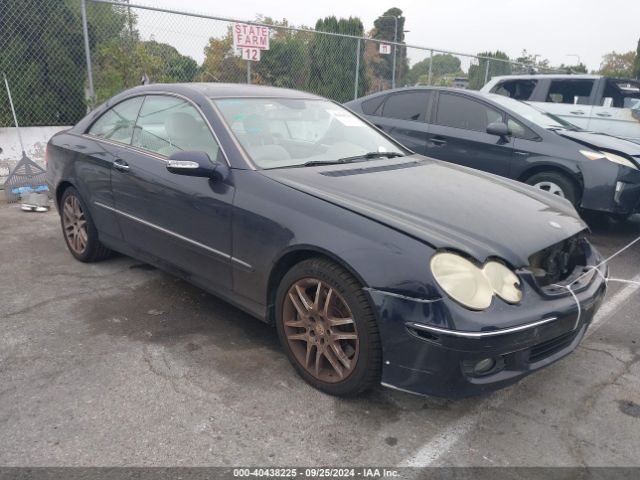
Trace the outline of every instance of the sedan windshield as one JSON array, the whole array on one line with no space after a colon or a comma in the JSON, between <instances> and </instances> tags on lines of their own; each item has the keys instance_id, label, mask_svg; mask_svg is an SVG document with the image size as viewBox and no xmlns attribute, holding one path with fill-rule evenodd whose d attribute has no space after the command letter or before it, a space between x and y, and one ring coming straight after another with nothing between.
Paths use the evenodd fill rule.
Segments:
<instances>
[{"instance_id":1,"label":"sedan windshield","mask_svg":"<svg viewBox=\"0 0 640 480\"><path fill-rule=\"evenodd\" d=\"M311 166L332 163L344 163L400 156L408 154L403 148L389 140L349 111L340 106L326 100L273 98L235 98L214 100L225 121L247 154L258 167L266 169L299 166Z\"/></svg>"},{"instance_id":2,"label":"sedan windshield","mask_svg":"<svg viewBox=\"0 0 640 480\"><path fill-rule=\"evenodd\" d=\"M567 121L530 105L524 102L506 97L501 95L493 95L487 95L495 102L521 116L538 126L547 129L560 129L573 130L577 131L581 129Z\"/></svg>"}]
</instances>

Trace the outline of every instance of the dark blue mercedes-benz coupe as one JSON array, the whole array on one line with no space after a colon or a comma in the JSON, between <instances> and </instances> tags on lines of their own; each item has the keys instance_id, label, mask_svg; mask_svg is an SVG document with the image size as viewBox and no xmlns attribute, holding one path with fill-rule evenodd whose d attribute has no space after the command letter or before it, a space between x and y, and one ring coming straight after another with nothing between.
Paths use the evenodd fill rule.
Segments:
<instances>
[{"instance_id":1,"label":"dark blue mercedes-benz coupe","mask_svg":"<svg viewBox=\"0 0 640 480\"><path fill-rule=\"evenodd\" d=\"M60 214L63 234L72 256L85 263L105 259L111 251L122 252L184 278L261 319L275 325L285 353L301 376L316 388L333 395L357 394L377 383L416 393L458 397L486 392L506 386L572 352L581 341L605 293L606 265L585 237L586 227L567 200L507 179L417 155L334 102L299 91L243 85L205 84L156 85L136 87L112 98L70 129L54 136L48 144L48 178Z\"/></svg>"}]
</instances>

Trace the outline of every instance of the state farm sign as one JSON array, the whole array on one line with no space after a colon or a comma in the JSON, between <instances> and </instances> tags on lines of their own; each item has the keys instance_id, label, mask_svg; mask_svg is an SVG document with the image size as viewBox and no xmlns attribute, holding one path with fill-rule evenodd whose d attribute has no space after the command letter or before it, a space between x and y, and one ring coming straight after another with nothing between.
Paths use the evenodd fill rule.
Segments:
<instances>
[{"instance_id":1,"label":"state farm sign","mask_svg":"<svg viewBox=\"0 0 640 480\"><path fill-rule=\"evenodd\" d=\"M235 48L245 48L265 50L269 49L269 27L258 26L240 23L233 23L233 43Z\"/></svg>"}]
</instances>

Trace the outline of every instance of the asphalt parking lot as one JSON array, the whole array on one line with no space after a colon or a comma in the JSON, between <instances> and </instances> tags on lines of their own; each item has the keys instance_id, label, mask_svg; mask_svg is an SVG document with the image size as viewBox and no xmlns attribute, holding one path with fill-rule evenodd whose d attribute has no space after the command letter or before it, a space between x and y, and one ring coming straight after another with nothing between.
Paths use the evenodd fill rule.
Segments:
<instances>
[{"instance_id":1,"label":"asphalt parking lot","mask_svg":"<svg viewBox=\"0 0 640 480\"><path fill-rule=\"evenodd\" d=\"M0 204L0 465L9 466L285 466L412 465L625 466L640 465L640 288L634 284L611 283L606 302L582 345L569 357L509 388L490 395L455 401L416 396L379 387L361 398L345 400L322 395L299 379L280 350L275 330L197 288L135 260L121 256L91 266L75 261L65 248L55 210L45 214L22 213L17 205ZM640 234L640 215L630 221L593 234L592 241L607 257ZM640 242L612 259L610 266L612 277L640 281Z\"/></svg>"}]
</instances>

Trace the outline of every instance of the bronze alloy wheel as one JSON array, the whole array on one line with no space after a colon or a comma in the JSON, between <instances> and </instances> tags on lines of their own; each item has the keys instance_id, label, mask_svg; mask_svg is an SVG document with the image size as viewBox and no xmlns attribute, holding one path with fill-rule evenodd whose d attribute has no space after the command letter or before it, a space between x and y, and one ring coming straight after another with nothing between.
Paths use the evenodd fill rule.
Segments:
<instances>
[{"instance_id":1,"label":"bronze alloy wheel","mask_svg":"<svg viewBox=\"0 0 640 480\"><path fill-rule=\"evenodd\" d=\"M299 363L310 375L323 382L334 383L342 381L349 377L358 362L359 342L358 332L351 312L344 299L335 289L315 278L304 278L295 282L288 291L283 304L283 320L284 332L290 349Z\"/></svg>"},{"instance_id":2,"label":"bronze alloy wheel","mask_svg":"<svg viewBox=\"0 0 640 480\"><path fill-rule=\"evenodd\" d=\"M88 242L87 222L80 201L76 195L67 195L64 201L62 216L63 229L69 246L76 254L81 255L85 252Z\"/></svg>"}]
</instances>

